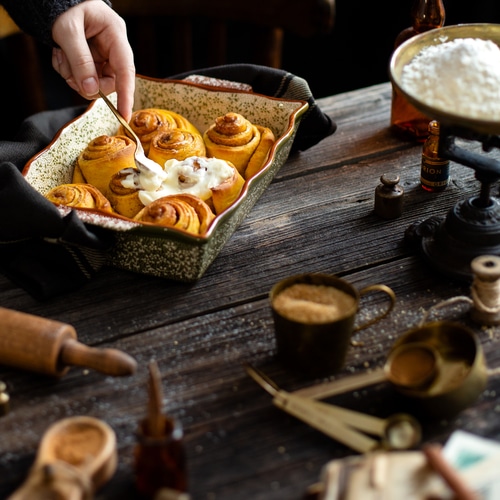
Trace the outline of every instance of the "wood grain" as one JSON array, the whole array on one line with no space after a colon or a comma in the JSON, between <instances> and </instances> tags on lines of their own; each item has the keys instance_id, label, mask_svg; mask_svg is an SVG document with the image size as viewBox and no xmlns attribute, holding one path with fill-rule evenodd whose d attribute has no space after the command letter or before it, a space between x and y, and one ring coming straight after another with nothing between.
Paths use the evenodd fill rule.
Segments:
<instances>
[{"instance_id":1,"label":"wood grain","mask_svg":"<svg viewBox=\"0 0 500 500\"><path fill-rule=\"evenodd\" d=\"M73 367L58 383L25 371L0 366L0 380L7 382L11 412L0 421L0 497L5 497L23 481L33 461L40 438L49 424L70 414L91 415L106 420L118 434L119 466L115 475L96 497L125 500L135 498L132 467L136 428L147 406L148 363L154 358L162 368L164 398L170 414L182 421L189 473L189 489L194 499L298 500L318 478L322 467L330 460L350 455L354 452L271 405L271 398L248 377L242 366L245 361L261 368L284 390L293 391L316 383L284 368L277 359L268 294L273 284L291 274L313 271L337 274L359 287L381 282L393 288L397 298L394 310L380 322L355 334L343 371L332 379L381 367L394 340L411 326L416 326L428 308L446 298L469 293L469 284L445 277L429 265L420 254L405 243L404 234L410 224L433 215L443 216L457 201L477 193L479 188L472 169L451 164L451 185L441 194L424 193L419 184L421 146L397 141L389 132L390 87L388 83L318 100L320 107L337 122L338 131L311 149L291 156L203 277L194 284L178 283L108 268L81 290L40 304L0 275L0 295L2 306L73 324L81 342L93 346L121 349L138 361L135 376L115 378ZM500 439L498 412L499 377L491 377L488 386L474 405L450 420L423 423L424 440L443 443L454 429L460 428L494 439ZM388 385L383 383L329 399L336 404L384 418L405 408L403 400ZM374 192L383 173L400 175L405 192L402 217L384 221L373 214ZM480 339L489 368L500 367L500 328L482 328L471 321L466 308L456 306L439 314L470 325ZM362 303L359 320L384 306L382 294L370 294Z\"/></svg>"}]
</instances>

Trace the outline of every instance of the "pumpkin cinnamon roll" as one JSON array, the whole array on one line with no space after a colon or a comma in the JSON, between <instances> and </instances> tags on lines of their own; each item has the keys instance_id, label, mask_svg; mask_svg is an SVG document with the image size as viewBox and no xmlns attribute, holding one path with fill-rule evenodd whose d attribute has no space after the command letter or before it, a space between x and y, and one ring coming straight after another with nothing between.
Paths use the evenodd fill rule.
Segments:
<instances>
[{"instance_id":1,"label":"pumpkin cinnamon roll","mask_svg":"<svg viewBox=\"0 0 500 500\"><path fill-rule=\"evenodd\" d=\"M215 213L219 214L235 202L239 196L243 187L245 180L233 165L233 175L217 185L211 188L212 194L211 200Z\"/></svg>"},{"instance_id":2,"label":"pumpkin cinnamon roll","mask_svg":"<svg viewBox=\"0 0 500 500\"><path fill-rule=\"evenodd\" d=\"M105 195L112 176L117 172L125 168L135 168L135 162L134 155L136 146L133 140L126 136L120 135L114 136L102 135L93 139L80 154L77 160L74 177L79 171L85 182L93 185Z\"/></svg>"},{"instance_id":3,"label":"pumpkin cinnamon roll","mask_svg":"<svg viewBox=\"0 0 500 500\"><path fill-rule=\"evenodd\" d=\"M203 136L208 156L219 158L232 162L245 179L256 173L264 164L267 159L270 150L275 140L274 135L269 128L255 125L239 113L230 112L217 118L205 132ZM250 163L251 167L247 175L246 171Z\"/></svg>"},{"instance_id":4,"label":"pumpkin cinnamon roll","mask_svg":"<svg viewBox=\"0 0 500 500\"><path fill-rule=\"evenodd\" d=\"M230 205L238 197L245 182L233 164L227 161L216 158L199 157L193 156L180 161L173 159L167 161L164 168L165 174L160 186L150 190L146 189L139 194L142 202L147 205L157 198L173 194L186 193L197 196L211 206L218 214Z\"/></svg>"},{"instance_id":5,"label":"pumpkin cinnamon roll","mask_svg":"<svg viewBox=\"0 0 500 500\"><path fill-rule=\"evenodd\" d=\"M48 200L57 205L63 205L76 208L86 208L99 210L105 212L112 213L113 210L109 200L96 188L92 185L88 184L73 184L61 184L51 189L45 196Z\"/></svg>"},{"instance_id":6,"label":"pumpkin cinnamon roll","mask_svg":"<svg viewBox=\"0 0 500 500\"><path fill-rule=\"evenodd\" d=\"M108 186L107 196L115 212L126 217L133 218L144 206L139 197L139 191L141 187L139 178L140 174L137 169L129 168L121 170L113 175Z\"/></svg>"},{"instance_id":7,"label":"pumpkin cinnamon roll","mask_svg":"<svg viewBox=\"0 0 500 500\"><path fill-rule=\"evenodd\" d=\"M172 111L159 108L147 108L134 111L129 124L140 140L143 146L146 155L148 155L151 141L155 135L159 132L167 131L176 128L180 128L195 133L200 133L197 129L191 122L181 115ZM120 126L118 133L127 135L124 128Z\"/></svg>"},{"instance_id":8,"label":"pumpkin cinnamon roll","mask_svg":"<svg viewBox=\"0 0 500 500\"><path fill-rule=\"evenodd\" d=\"M157 133L151 140L148 157L163 167L166 161L170 159L184 160L186 158L192 156L206 156L205 144L202 135L198 132L177 128L163 132Z\"/></svg>"},{"instance_id":9,"label":"pumpkin cinnamon roll","mask_svg":"<svg viewBox=\"0 0 500 500\"><path fill-rule=\"evenodd\" d=\"M142 209L134 218L134 220L151 224L175 228L184 230L196 235L200 235L204 234L215 217L209 206L198 197L190 194L178 194L163 197L157 199Z\"/></svg>"},{"instance_id":10,"label":"pumpkin cinnamon roll","mask_svg":"<svg viewBox=\"0 0 500 500\"><path fill-rule=\"evenodd\" d=\"M257 125L260 133L260 142L250 159L246 167L244 175L245 179L249 179L258 173L266 163L269 157L271 149L276 140L275 136L271 129L263 126Z\"/></svg>"}]
</instances>

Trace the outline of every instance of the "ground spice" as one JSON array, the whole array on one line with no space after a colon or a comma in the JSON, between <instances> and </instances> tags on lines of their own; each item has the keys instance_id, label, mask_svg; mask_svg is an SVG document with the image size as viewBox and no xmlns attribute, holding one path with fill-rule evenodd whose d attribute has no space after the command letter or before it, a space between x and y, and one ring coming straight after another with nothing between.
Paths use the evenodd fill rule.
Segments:
<instances>
[{"instance_id":1,"label":"ground spice","mask_svg":"<svg viewBox=\"0 0 500 500\"><path fill-rule=\"evenodd\" d=\"M347 293L335 287L324 285L317 285L302 283L297 283L286 288L282 291L274 298L273 305L274 309L282 316L294 321L311 324L325 323L335 321L349 314L355 306L356 302L355 298Z\"/></svg>"},{"instance_id":2,"label":"ground spice","mask_svg":"<svg viewBox=\"0 0 500 500\"><path fill-rule=\"evenodd\" d=\"M53 437L53 453L56 458L77 466L89 459L89 457L94 457L98 455L102 449L105 443L106 437L100 429L84 424L74 424L64 429Z\"/></svg>"},{"instance_id":3,"label":"ground spice","mask_svg":"<svg viewBox=\"0 0 500 500\"><path fill-rule=\"evenodd\" d=\"M436 359L432 351L424 347L412 346L406 346L406 348L397 354L391 362L391 380L399 385L406 387L414 387L426 382L435 374L436 366Z\"/></svg>"}]
</instances>

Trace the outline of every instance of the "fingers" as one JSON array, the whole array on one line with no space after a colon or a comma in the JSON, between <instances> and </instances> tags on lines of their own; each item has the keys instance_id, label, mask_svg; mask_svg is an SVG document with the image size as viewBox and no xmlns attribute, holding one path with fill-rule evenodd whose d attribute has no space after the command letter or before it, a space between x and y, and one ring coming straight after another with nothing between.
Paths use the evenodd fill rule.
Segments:
<instances>
[{"instance_id":1,"label":"fingers","mask_svg":"<svg viewBox=\"0 0 500 500\"><path fill-rule=\"evenodd\" d=\"M83 2L71 8L55 20L52 31L53 38L59 47L53 50L52 65L70 87L89 100L97 96L99 89L108 94L116 90L118 97L118 110L128 120L131 116L134 98L135 80L135 69L132 50L127 38L126 26L124 20L104 2L99 0Z\"/></svg>"},{"instance_id":2,"label":"fingers","mask_svg":"<svg viewBox=\"0 0 500 500\"><path fill-rule=\"evenodd\" d=\"M97 94L99 89L98 77L95 62L86 38L84 11L74 8L67 11L58 18L53 26L53 38L61 49L55 49L53 55L53 66L71 87L78 92L85 98L91 98Z\"/></svg>"},{"instance_id":3,"label":"fingers","mask_svg":"<svg viewBox=\"0 0 500 500\"><path fill-rule=\"evenodd\" d=\"M58 48L54 48L52 52L52 65L56 72L58 72L61 76L72 89L79 93L80 93L80 87L75 80L72 71L71 67L63 51Z\"/></svg>"},{"instance_id":4,"label":"fingers","mask_svg":"<svg viewBox=\"0 0 500 500\"><path fill-rule=\"evenodd\" d=\"M135 80L135 67L133 64L133 55L130 46L121 45L120 48L125 50L130 53L113 54L113 62L111 62L111 67L115 61L125 61L125 64L117 64L114 70L115 76L114 84L118 96L117 105L119 111L127 121L131 118L132 110L134 102Z\"/></svg>"}]
</instances>

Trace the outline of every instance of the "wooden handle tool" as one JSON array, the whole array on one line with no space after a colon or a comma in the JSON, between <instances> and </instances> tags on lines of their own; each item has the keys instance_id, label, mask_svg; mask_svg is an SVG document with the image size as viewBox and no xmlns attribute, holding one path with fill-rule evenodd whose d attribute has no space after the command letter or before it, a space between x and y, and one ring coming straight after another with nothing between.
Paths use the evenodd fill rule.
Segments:
<instances>
[{"instance_id":1,"label":"wooden handle tool","mask_svg":"<svg viewBox=\"0 0 500 500\"><path fill-rule=\"evenodd\" d=\"M59 377L64 375L72 365L90 368L109 375L118 376L130 375L135 372L137 365L136 361L121 350L92 348L78 341L76 331L71 325L37 316L0 307L0 363L27 370Z\"/></svg>"},{"instance_id":2,"label":"wooden handle tool","mask_svg":"<svg viewBox=\"0 0 500 500\"><path fill-rule=\"evenodd\" d=\"M149 365L149 389L148 412L148 429L151 437L156 438L160 438L165 436L166 428L166 418L162 412L163 393L162 388L161 375L156 361L151 361Z\"/></svg>"}]
</instances>

